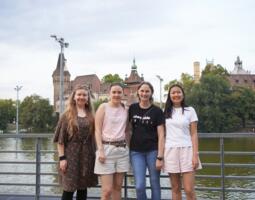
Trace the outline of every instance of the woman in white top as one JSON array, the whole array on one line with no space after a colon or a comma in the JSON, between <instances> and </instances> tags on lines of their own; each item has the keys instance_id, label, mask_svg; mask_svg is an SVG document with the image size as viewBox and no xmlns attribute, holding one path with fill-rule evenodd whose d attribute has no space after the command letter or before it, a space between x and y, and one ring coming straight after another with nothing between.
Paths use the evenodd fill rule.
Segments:
<instances>
[{"instance_id":1,"label":"woman in white top","mask_svg":"<svg viewBox=\"0 0 255 200\"><path fill-rule=\"evenodd\" d=\"M198 149L197 123L198 119L194 108L185 105L185 96L183 88L177 84L173 84L169 89L168 96L166 101L164 113L166 118L166 137L164 159L164 171L169 174L172 188L172 200L182 200L181 190L182 186L181 181L181 175L182 177L184 190L186 194L187 200L192 200L196 199L194 188L195 182L195 170L201 168L201 164L199 160Z\"/></svg>"}]
</instances>

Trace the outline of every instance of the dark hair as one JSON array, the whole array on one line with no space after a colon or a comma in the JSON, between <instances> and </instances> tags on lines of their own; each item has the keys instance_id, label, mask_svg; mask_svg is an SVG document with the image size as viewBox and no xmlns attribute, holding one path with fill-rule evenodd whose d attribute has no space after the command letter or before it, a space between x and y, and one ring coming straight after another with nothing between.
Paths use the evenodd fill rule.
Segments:
<instances>
[{"instance_id":1,"label":"dark hair","mask_svg":"<svg viewBox=\"0 0 255 200\"><path fill-rule=\"evenodd\" d=\"M121 87L123 91L124 94L124 89L123 84L118 82L113 82L115 83L111 83L110 86L110 91L112 87L117 86ZM125 106L121 101L121 105L124 109L125 107Z\"/></svg>"},{"instance_id":2,"label":"dark hair","mask_svg":"<svg viewBox=\"0 0 255 200\"><path fill-rule=\"evenodd\" d=\"M172 118L173 104L173 103L170 96L171 89L174 87L176 87L180 88L183 94L183 100L181 101L182 113L183 114L186 106L187 108L187 105L185 103L185 94L183 89L181 85L177 84L172 84L174 85L171 85L168 92L167 99L165 105L164 114L166 118Z\"/></svg>"},{"instance_id":3,"label":"dark hair","mask_svg":"<svg viewBox=\"0 0 255 200\"><path fill-rule=\"evenodd\" d=\"M110 91L112 87L117 86L121 87L123 90L123 84L118 82L113 82L115 83L111 83L110 86Z\"/></svg>"},{"instance_id":4,"label":"dark hair","mask_svg":"<svg viewBox=\"0 0 255 200\"><path fill-rule=\"evenodd\" d=\"M153 102L153 97L152 97L154 93L154 89L151 83L146 81L142 81L144 82L141 82L137 89L137 95L140 102L140 98L138 92L138 91L142 86L143 85L148 85L150 89L152 94L151 95L150 100L149 98L150 102Z\"/></svg>"}]
</instances>

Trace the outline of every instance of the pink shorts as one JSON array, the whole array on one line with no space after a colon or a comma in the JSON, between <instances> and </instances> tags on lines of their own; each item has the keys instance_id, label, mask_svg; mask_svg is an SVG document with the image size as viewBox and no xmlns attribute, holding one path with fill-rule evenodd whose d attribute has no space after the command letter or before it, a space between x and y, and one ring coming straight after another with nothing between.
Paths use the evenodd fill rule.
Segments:
<instances>
[{"instance_id":1,"label":"pink shorts","mask_svg":"<svg viewBox=\"0 0 255 200\"><path fill-rule=\"evenodd\" d=\"M167 148L165 149L164 158L164 166L163 168L164 172L169 173L179 173L190 172L194 171L192 164L192 162L193 152L192 147L173 147L171 148ZM199 158L199 165L197 169L202 169L202 166Z\"/></svg>"}]
</instances>

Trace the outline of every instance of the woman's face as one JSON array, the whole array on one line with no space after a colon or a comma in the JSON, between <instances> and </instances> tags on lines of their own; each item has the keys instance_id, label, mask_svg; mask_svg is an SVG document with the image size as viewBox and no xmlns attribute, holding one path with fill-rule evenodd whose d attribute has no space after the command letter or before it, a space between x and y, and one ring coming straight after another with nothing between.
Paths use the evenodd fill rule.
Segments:
<instances>
[{"instance_id":1,"label":"woman's face","mask_svg":"<svg viewBox=\"0 0 255 200\"><path fill-rule=\"evenodd\" d=\"M173 105L175 105L180 106L182 101L184 97L183 93L181 89L182 88L180 88L176 86L172 87L174 88L171 88L170 93L170 98L173 103Z\"/></svg>"},{"instance_id":2,"label":"woman's face","mask_svg":"<svg viewBox=\"0 0 255 200\"><path fill-rule=\"evenodd\" d=\"M89 99L88 95L88 91L87 91L83 89L79 89L77 90L76 91L74 97L74 101L75 101L77 106L82 107L86 106L84 105L88 103L88 97Z\"/></svg>"},{"instance_id":3,"label":"woman's face","mask_svg":"<svg viewBox=\"0 0 255 200\"><path fill-rule=\"evenodd\" d=\"M151 95L152 97L152 92L149 86L150 85L144 84L138 89L138 94L140 101L141 101L145 102L150 101Z\"/></svg>"},{"instance_id":4,"label":"woman's face","mask_svg":"<svg viewBox=\"0 0 255 200\"><path fill-rule=\"evenodd\" d=\"M123 88L121 86L115 85L116 86L112 86L110 90L110 98L112 103L116 104L120 103L123 95Z\"/></svg>"}]
</instances>

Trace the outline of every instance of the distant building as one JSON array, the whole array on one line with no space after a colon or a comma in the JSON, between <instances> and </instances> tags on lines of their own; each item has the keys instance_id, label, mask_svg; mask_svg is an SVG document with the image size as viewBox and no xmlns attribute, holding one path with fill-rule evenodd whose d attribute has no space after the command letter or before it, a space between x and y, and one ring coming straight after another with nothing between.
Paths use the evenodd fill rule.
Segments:
<instances>
[{"instance_id":1,"label":"distant building","mask_svg":"<svg viewBox=\"0 0 255 200\"><path fill-rule=\"evenodd\" d=\"M229 73L232 74L236 74L234 75L239 74L243 74L241 75L246 74L250 74L250 72L243 69L242 65L242 61L241 61L239 56L237 56L237 59L234 63L235 67L234 65L234 70Z\"/></svg>"},{"instance_id":2,"label":"distant building","mask_svg":"<svg viewBox=\"0 0 255 200\"><path fill-rule=\"evenodd\" d=\"M254 90L255 90L255 74L251 74L250 72L243 69L242 62L240 59L239 55L234 63L234 70L230 72L229 80L232 87L233 86L241 86L250 88Z\"/></svg>"},{"instance_id":3,"label":"distant building","mask_svg":"<svg viewBox=\"0 0 255 200\"><path fill-rule=\"evenodd\" d=\"M193 63L194 73L194 79L195 83L199 83L200 77L200 62L197 62L197 61Z\"/></svg>"},{"instance_id":4,"label":"distant building","mask_svg":"<svg viewBox=\"0 0 255 200\"><path fill-rule=\"evenodd\" d=\"M229 76L228 77L231 86L241 86L250 88L254 90L255 90L255 74L251 74L250 72L243 69L243 64L239 56L237 56L237 60L234 63L234 70L230 72ZM194 79L196 83L198 83L200 79L200 64L199 62L195 62L193 63L194 75ZM210 65L212 71L214 68L214 60L206 60L206 65Z\"/></svg>"},{"instance_id":5,"label":"distant building","mask_svg":"<svg viewBox=\"0 0 255 200\"><path fill-rule=\"evenodd\" d=\"M90 88L92 94L96 100L101 99L109 99L109 91L110 83L102 83L96 74L83 75L75 77L74 81L70 79L71 75L67 68L66 64L66 60L63 54L64 76L64 94L65 106L67 105L67 101L69 96L76 85L85 85ZM135 58L131 67L131 71L130 76L125 78L124 83L124 100L123 98L124 103L129 104L135 101L137 101L136 92L138 85L144 80L143 76L139 76L135 62ZM53 85L54 89L53 92L53 96L54 108L55 112L59 112L59 103L60 81L60 53L58 59L56 68L53 72L52 76L53 80Z\"/></svg>"}]
</instances>

